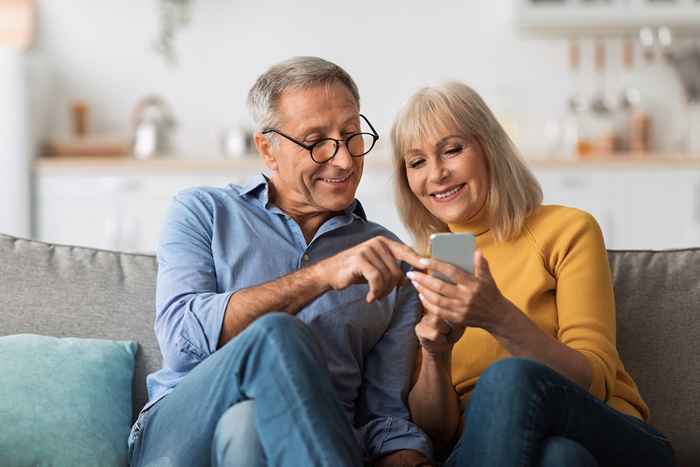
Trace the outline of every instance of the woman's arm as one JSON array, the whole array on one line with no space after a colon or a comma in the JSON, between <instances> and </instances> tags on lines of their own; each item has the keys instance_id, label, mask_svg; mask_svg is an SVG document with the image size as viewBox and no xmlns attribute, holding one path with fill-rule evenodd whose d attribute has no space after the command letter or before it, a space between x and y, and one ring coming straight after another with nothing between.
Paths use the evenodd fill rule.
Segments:
<instances>
[{"instance_id":1,"label":"woman's arm","mask_svg":"<svg viewBox=\"0 0 700 467\"><path fill-rule=\"evenodd\" d=\"M417 377L409 395L409 405L414 422L430 436L438 450L448 447L460 425L460 409L459 400L451 382L451 355L453 346L463 334L465 328L457 326L450 326L435 315L429 313L423 315L422 319L414 328L420 344L417 366Z\"/></svg>"},{"instance_id":2,"label":"woman's arm","mask_svg":"<svg viewBox=\"0 0 700 467\"><path fill-rule=\"evenodd\" d=\"M449 264L434 260L430 261L430 268L443 274L453 280L455 284L450 284L425 274L413 272L411 278L420 294L421 301L427 311L449 322L462 326L480 327L491 333L512 355L532 358L552 368L587 389L591 385L592 371L590 362L583 354L558 341L544 332L504 296L500 292L490 272L488 264L482 253L478 250L475 254L475 274L471 275Z\"/></svg>"},{"instance_id":3,"label":"woman's arm","mask_svg":"<svg viewBox=\"0 0 700 467\"><path fill-rule=\"evenodd\" d=\"M494 329L493 333L507 349L515 354L536 359L574 380L598 398L605 401L614 394L619 358L616 346L616 324L614 295L603 235L595 219L589 214L573 209L567 211L567 219L549 227L549 239L544 241L548 246L542 251L548 270L556 279L555 299L556 303L557 335L551 336L546 334L522 313L503 313L503 325Z\"/></svg>"},{"instance_id":4,"label":"woman's arm","mask_svg":"<svg viewBox=\"0 0 700 467\"><path fill-rule=\"evenodd\" d=\"M499 313L502 317L499 323L493 325L488 331L514 356L530 358L550 367L578 384L586 390L590 387L592 379L592 369L589 360L582 354L557 340L543 331L514 305L506 299L503 308Z\"/></svg>"}]
</instances>

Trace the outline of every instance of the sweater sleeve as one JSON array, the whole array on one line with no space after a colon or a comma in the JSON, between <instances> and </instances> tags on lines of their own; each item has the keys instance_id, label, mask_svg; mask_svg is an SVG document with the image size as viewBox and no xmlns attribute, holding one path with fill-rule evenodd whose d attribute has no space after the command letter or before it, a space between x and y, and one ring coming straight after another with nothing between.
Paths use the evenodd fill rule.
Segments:
<instances>
[{"instance_id":1,"label":"sweater sleeve","mask_svg":"<svg viewBox=\"0 0 700 467\"><path fill-rule=\"evenodd\" d=\"M590 362L592 369L592 379L589 392L605 402L613 395L619 358L616 347L616 321L614 295L607 254L602 233L595 219L590 214L577 210L571 210L571 217L567 219L555 243L551 258L553 262L553 271L556 278L556 300L558 315L558 337L559 341L583 354Z\"/></svg>"}]
</instances>

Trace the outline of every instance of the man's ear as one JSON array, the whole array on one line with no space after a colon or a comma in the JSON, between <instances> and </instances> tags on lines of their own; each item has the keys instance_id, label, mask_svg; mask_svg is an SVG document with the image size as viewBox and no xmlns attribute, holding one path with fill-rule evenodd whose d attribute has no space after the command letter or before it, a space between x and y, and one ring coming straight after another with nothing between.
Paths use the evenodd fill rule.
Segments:
<instances>
[{"instance_id":1,"label":"man's ear","mask_svg":"<svg viewBox=\"0 0 700 467\"><path fill-rule=\"evenodd\" d=\"M278 163L274 154L273 153L273 148L272 143L269 138L257 131L254 136L254 142L257 150L261 157L264 164L273 172L277 172L278 168Z\"/></svg>"}]
</instances>

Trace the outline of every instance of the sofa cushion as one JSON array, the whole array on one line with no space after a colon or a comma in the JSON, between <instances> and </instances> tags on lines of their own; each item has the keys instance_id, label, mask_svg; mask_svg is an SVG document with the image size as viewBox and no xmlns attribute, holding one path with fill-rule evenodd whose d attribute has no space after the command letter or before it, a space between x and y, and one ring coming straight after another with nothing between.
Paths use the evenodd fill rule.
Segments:
<instances>
[{"instance_id":1,"label":"sofa cushion","mask_svg":"<svg viewBox=\"0 0 700 467\"><path fill-rule=\"evenodd\" d=\"M131 391L136 343L92 339L58 338L27 334L0 337L0 421L0 465L19 467L42 465L93 467L97 458L101 466L124 466L127 462L126 439L130 429L132 414Z\"/></svg>"},{"instance_id":2,"label":"sofa cushion","mask_svg":"<svg viewBox=\"0 0 700 467\"><path fill-rule=\"evenodd\" d=\"M617 310L617 324L618 346L624 365L636 382L644 399L651 408L651 424L670 438L681 467L700 466L700 407L697 403L697 395L700 391L700 293L700 248L680 250L654 251L609 251L609 259L613 275Z\"/></svg>"},{"instance_id":3,"label":"sofa cushion","mask_svg":"<svg viewBox=\"0 0 700 467\"><path fill-rule=\"evenodd\" d=\"M133 386L133 411L136 415L147 400L145 379L147 374L160 368L161 356L153 330L156 270L156 259L150 255L128 254L79 247L55 245L0 235L0 335L29 333L65 337L95 338L139 342Z\"/></svg>"}]
</instances>

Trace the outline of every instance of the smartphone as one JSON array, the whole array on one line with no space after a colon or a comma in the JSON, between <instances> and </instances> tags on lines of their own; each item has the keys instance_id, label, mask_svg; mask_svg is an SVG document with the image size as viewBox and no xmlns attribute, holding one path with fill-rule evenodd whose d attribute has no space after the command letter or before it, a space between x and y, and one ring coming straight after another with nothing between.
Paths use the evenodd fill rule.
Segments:
<instances>
[{"instance_id":1,"label":"smartphone","mask_svg":"<svg viewBox=\"0 0 700 467\"><path fill-rule=\"evenodd\" d=\"M473 259L475 248L475 238L473 234L465 233L437 233L430 236L430 246L431 256L436 259L449 263L473 274ZM431 275L447 282L452 283L447 277L437 272L432 272Z\"/></svg>"}]
</instances>

